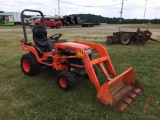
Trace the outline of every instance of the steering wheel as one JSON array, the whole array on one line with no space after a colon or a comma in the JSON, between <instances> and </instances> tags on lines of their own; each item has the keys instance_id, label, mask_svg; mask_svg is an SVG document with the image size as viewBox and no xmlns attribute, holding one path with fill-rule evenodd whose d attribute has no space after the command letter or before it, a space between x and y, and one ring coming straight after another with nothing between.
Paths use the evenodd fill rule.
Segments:
<instances>
[{"instance_id":1,"label":"steering wheel","mask_svg":"<svg viewBox=\"0 0 160 120\"><path fill-rule=\"evenodd\" d=\"M56 41L63 35L60 33L56 34L55 34L51 36L50 36L49 40L52 40L50 41L55 40Z\"/></svg>"}]
</instances>

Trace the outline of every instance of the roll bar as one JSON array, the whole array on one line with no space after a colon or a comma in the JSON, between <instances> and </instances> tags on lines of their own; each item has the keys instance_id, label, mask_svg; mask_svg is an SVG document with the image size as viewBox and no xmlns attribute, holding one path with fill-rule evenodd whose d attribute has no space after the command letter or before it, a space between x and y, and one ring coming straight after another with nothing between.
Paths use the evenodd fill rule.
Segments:
<instances>
[{"instance_id":1,"label":"roll bar","mask_svg":"<svg viewBox=\"0 0 160 120\"><path fill-rule=\"evenodd\" d=\"M21 13L21 20L23 29L24 37L24 43L27 44L28 44L28 40L26 30L24 19L24 12L28 11L29 12L36 12L40 13L40 14L42 18L42 25L45 26L44 17L43 13L41 11L37 10L28 9L24 9Z\"/></svg>"}]
</instances>

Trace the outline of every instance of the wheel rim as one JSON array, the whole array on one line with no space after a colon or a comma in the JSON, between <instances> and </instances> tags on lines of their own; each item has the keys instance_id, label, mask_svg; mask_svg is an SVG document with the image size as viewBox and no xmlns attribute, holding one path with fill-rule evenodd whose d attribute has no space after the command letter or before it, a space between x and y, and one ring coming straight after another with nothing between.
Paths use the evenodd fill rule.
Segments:
<instances>
[{"instance_id":1,"label":"wheel rim","mask_svg":"<svg viewBox=\"0 0 160 120\"><path fill-rule=\"evenodd\" d=\"M67 86L67 82L65 78L64 77L60 77L59 79L59 83L62 88L66 88Z\"/></svg>"},{"instance_id":2,"label":"wheel rim","mask_svg":"<svg viewBox=\"0 0 160 120\"><path fill-rule=\"evenodd\" d=\"M125 44L129 43L129 38L126 37L122 39L122 43Z\"/></svg>"},{"instance_id":3,"label":"wheel rim","mask_svg":"<svg viewBox=\"0 0 160 120\"><path fill-rule=\"evenodd\" d=\"M30 64L28 60L24 60L22 64L23 66L24 71L29 72L30 70Z\"/></svg>"}]
</instances>

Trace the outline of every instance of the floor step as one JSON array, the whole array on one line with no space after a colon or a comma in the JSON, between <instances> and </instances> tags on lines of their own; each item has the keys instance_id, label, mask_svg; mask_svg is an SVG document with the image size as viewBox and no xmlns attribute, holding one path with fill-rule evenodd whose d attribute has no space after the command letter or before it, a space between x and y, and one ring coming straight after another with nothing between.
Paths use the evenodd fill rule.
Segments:
<instances>
[{"instance_id":1,"label":"floor step","mask_svg":"<svg viewBox=\"0 0 160 120\"><path fill-rule=\"evenodd\" d=\"M53 63L53 59L49 57L47 60L43 60L42 62L44 63L51 64Z\"/></svg>"}]
</instances>

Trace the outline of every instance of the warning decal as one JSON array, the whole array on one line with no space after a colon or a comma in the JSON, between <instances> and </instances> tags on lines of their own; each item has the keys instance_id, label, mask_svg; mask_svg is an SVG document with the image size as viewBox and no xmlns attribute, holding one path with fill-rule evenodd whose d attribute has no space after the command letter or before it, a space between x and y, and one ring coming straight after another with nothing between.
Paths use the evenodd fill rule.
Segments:
<instances>
[{"instance_id":1,"label":"warning decal","mask_svg":"<svg viewBox=\"0 0 160 120\"><path fill-rule=\"evenodd\" d=\"M78 52L77 50L77 55L80 56L84 56L84 55L83 51L79 50Z\"/></svg>"}]
</instances>

